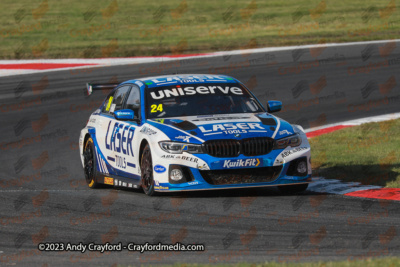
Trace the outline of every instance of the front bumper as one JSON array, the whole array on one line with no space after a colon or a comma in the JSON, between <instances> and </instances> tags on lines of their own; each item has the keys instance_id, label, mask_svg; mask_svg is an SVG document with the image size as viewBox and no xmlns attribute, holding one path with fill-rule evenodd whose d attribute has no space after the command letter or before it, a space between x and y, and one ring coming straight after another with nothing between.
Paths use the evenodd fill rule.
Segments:
<instances>
[{"instance_id":1,"label":"front bumper","mask_svg":"<svg viewBox=\"0 0 400 267\"><path fill-rule=\"evenodd\" d=\"M186 177L186 181L182 183L156 183L155 188L156 191L189 191L202 190L240 188L273 186L309 183L311 182L311 173L308 173L302 176L296 175L289 175L291 171L294 161L285 163L279 166L274 166L254 168L249 168L226 170L200 170L196 168L192 168L183 166L182 167L187 169L190 177ZM309 159L305 158L305 159L309 165Z\"/></svg>"}]
</instances>

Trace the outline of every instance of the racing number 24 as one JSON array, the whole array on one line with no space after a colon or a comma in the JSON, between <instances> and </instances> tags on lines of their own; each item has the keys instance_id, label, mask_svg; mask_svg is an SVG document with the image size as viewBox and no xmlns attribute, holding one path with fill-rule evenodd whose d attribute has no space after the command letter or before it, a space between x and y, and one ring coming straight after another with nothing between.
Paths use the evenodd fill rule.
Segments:
<instances>
[{"instance_id":1,"label":"racing number 24","mask_svg":"<svg viewBox=\"0 0 400 267\"><path fill-rule=\"evenodd\" d=\"M164 111L163 110L163 108L162 104L157 105L153 104L152 106L151 104L151 113L160 112Z\"/></svg>"}]
</instances>

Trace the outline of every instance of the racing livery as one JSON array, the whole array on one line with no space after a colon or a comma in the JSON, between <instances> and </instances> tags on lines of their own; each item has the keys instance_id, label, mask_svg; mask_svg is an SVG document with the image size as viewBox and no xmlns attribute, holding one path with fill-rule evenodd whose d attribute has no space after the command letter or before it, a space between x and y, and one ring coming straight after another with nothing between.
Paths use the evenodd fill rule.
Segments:
<instances>
[{"instance_id":1,"label":"racing livery","mask_svg":"<svg viewBox=\"0 0 400 267\"><path fill-rule=\"evenodd\" d=\"M95 90L112 89L100 107L92 113L85 128L80 131L79 150L87 183L91 189L103 184L113 186L133 188L142 188L147 195L152 195L157 192L200 190L271 186L277 186L283 193L297 193L305 190L311 181L310 146L302 126L292 125L270 113L281 111L282 104L278 101L268 101L266 109L241 82L229 76L217 75L191 74L193 75L169 75L131 80L118 84L87 84L87 91L89 95Z\"/></svg>"}]
</instances>

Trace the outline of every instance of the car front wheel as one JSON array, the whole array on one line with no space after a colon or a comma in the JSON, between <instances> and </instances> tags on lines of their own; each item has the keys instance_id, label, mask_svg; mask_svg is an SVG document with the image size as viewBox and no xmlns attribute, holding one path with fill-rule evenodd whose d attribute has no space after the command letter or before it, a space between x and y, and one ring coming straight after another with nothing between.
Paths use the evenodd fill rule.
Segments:
<instances>
[{"instance_id":1,"label":"car front wheel","mask_svg":"<svg viewBox=\"0 0 400 267\"><path fill-rule=\"evenodd\" d=\"M95 150L92 138L90 137L89 137L85 144L84 151L83 150L84 162L84 168L85 178L87 183L90 188L95 188L99 187L99 185L96 181L97 170L96 169L96 163Z\"/></svg>"},{"instance_id":2,"label":"car front wheel","mask_svg":"<svg viewBox=\"0 0 400 267\"><path fill-rule=\"evenodd\" d=\"M142 187L146 195L151 196L155 194L154 185L153 170L151 154L150 148L148 144L147 143L143 151L141 159L141 175Z\"/></svg>"}]
</instances>

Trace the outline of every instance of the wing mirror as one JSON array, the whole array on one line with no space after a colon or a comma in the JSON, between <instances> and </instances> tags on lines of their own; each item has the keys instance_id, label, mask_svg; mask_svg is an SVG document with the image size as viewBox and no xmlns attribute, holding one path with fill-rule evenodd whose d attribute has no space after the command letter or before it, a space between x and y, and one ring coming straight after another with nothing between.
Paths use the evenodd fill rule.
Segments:
<instances>
[{"instance_id":1,"label":"wing mirror","mask_svg":"<svg viewBox=\"0 0 400 267\"><path fill-rule=\"evenodd\" d=\"M134 111L130 109L124 109L122 110L118 110L114 112L114 117L118 120L134 120Z\"/></svg>"},{"instance_id":2,"label":"wing mirror","mask_svg":"<svg viewBox=\"0 0 400 267\"><path fill-rule=\"evenodd\" d=\"M272 100L274 101L268 101L267 104L267 111L270 113L272 113L280 111L282 108L282 102L280 101L276 101Z\"/></svg>"}]
</instances>

